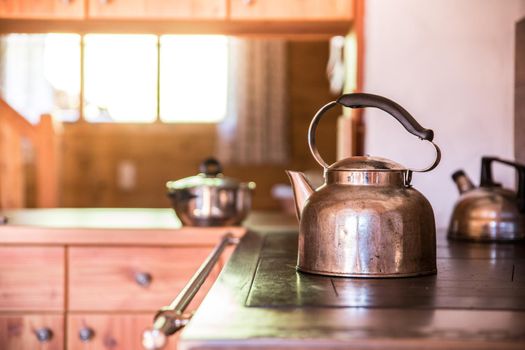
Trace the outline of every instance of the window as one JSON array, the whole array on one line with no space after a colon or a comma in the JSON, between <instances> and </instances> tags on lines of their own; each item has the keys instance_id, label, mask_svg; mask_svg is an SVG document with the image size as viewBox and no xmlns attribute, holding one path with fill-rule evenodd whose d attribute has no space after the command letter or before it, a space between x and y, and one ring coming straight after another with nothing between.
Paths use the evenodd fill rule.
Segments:
<instances>
[{"instance_id":1,"label":"window","mask_svg":"<svg viewBox=\"0 0 525 350\"><path fill-rule=\"evenodd\" d=\"M50 113L57 119L65 121L74 121L79 119L80 67L80 36L75 34L40 34L34 35L18 34L0 36L0 96L29 121L37 124L41 114Z\"/></svg>"},{"instance_id":2,"label":"window","mask_svg":"<svg viewBox=\"0 0 525 350\"><path fill-rule=\"evenodd\" d=\"M0 92L2 97L30 121L36 122L41 114L50 113L61 121L74 121L79 119L80 102L82 98L83 118L90 122L119 122L146 123L158 120L165 122L217 122L225 118L228 95L228 38L224 36L170 35L87 34L82 37L76 34L8 34L0 37Z\"/></svg>"},{"instance_id":3,"label":"window","mask_svg":"<svg viewBox=\"0 0 525 350\"><path fill-rule=\"evenodd\" d=\"M226 114L228 75L228 39L224 36L197 36L165 35L160 37L160 119L165 122L216 122L222 120Z\"/></svg>"},{"instance_id":4,"label":"window","mask_svg":"<svg viewBox=\"0 0 525 350\"><path fill-rule=\"evenodd\" d=\"M151 122L155 120L157 115L157 37L153 35L115 35L92 34L84 36L84 116L87 121L94 122Z\"/></svg>"}]
</instances>

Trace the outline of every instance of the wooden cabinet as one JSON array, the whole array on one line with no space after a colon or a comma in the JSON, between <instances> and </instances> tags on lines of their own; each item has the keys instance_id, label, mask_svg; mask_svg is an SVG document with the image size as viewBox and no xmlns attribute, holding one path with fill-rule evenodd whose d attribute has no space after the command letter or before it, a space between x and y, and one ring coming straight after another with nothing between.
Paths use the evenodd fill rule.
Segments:
<instances>
[{"instance_id":1,"label":"wooden cabinet","mask_svg":"<svg viewBox=\"0 0 525 350\"><path fill-rule=\"evenodd\" d=\"M141 337L144 330L152 326L153 319L158 309L172 301L202 264L224 234L232 233L240 238L247 229L240 227L223 227L209 228L177 227L176 222L163 226L159 224L167 211L146 211L137 222L137 228L100 228L102 224L128 226L134 212L102 209L98 215L91 210L52 209L23 212L16 211L5 213L11 224L0 225L0 350L60 350L64 349L77 350L142 350ZM230 253L227 250L187 309L188 313L195 311L218 275ZM66 228L72 218L89 227ZM168 349L176 349L177 337L170 337ZM98 227L89 226L96 220ZM43 226L32 226L36 222Z\"/></svg>"},{"instance_id":2,"label":"wooden cabinet","mask_svg":"<svg viewBox=\"0 0 525 350\"><path fill-rule=\"evenodd\" d=\"M75 311L119 311L123 310L132 311L157 310L160 306L169 304L174 297L185 285L200 266L210 252L210 248L193 248L175 247L171 248L141 247L74 247L69 249L69 309ZM218 273L216 269L208 281L213 281Z\"/></svg>"},{"instance_id":3,"label":"wooden cabinet","mask_svg":"<svg viewBox=\"0 0 525 350\"><path fill-rule=\"evenodd\" d=\"M84 18L84 0L0 0L0 18L27 19L80 19Z\"/></svg>"},{"instance_id":4,"label":"wooden cabinet","mask_svg":"<svg viewBox=\"0 0 525 350\"><path fill-rule=\"evenodd\" d=\"M110 0L89 0L89 9L88 18L95 18L132 19L184 19L188 20L209 19L226 19L227 7L226 0Z\"/></svg>"},{"instance_id":5,"label":"wooden cabinet","mask_svg":"<svg viewBox=\"0 0 525 350\"><path fill-rule=\"evenodd\" d=\"M133 32L185 34L256 35L276 35L283 36L292 35L328 37L347 34L354 19L354 3L361 0L0 0L0 18L11 19L3 22L3 32L25 32L28 27L37 32L67 31L80 32ZM65 19L79 19L79 21L61 21Z\"/></svg>"},{"instance_id":6,"label":"wooden cabinet","mask_svg":"<svg viewBox=\"0 0 525 350\"><path fill-rule=\"evenodd\" d=\"M62 314L12 314L8 315L0 315L0 349L5 350L62 350L64 342L64 320Z\"/></svg>"},{"instance_id":7,"label":"wooden cabinet","mask_svg":"<svg viewBox=\"0 0 525 350\"><path fill-rule=\"evenodd\" d=\"M24 311L28 310L43 311L60 311L64 309L64 292L65 276L64 247L41 247L19 246L15 247L1 246L0 251L0 311Z\"/></svg>"},{"instance_id":8,"label":"wooden cabinet","mask_svg":"<svg viewBox=\"0 0 525 350\"><path fill-rule=\"evenodd\" d=\"M230 0L230 19L235 20L265 20L270 21L274 20L305 21L316 21L351 20L353 16L353 0L288 0L284 1L280 0Z\"/></svg>"},{"instance_id":9,"label":"wooden cabinet","mask_svg":"<svg viewBox=\"0 0 525 350\"><path fill-rule=\"evenodd\" d=\"M115 315L105 314L74 314L68 316L67 327L68 330L67 349L76 350L84 349L88 350L143 350L141 336L144 330L151 327L152 319L151 313L132 313ZM165 349L176 349L178 334L168 338L168 342Z\"/></svg>"}]
</instances>

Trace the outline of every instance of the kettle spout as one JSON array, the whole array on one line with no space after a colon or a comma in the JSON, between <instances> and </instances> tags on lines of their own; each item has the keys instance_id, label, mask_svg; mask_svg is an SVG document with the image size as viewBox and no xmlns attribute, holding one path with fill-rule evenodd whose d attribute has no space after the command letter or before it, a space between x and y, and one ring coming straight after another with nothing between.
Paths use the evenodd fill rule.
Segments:
<instances>
[{"instance_id":1,"label":"kettle spout","mask_svg":"<svg viewBox=\"0 0 525 350\"><path fill-rule=\"evenodd\" d=\"M465 173L463 170L458 170L452 174L452 178L456 185L460 194L462 194L471 190L475 188L475 187L469 178Z\"/></svg>"},{"instance_id":2,"label":"kettle spout","mask_svg":"<svg viewBox=\"0 0 525 350\"><path fill-rule=\"evenodd\" d=\"M287 170L286 172L291 182L293 191L297 218L300 220L302 211L307 200L314 191L314 189L306 177L302 172L291 171Z\"/></svg>"}]
</instances>

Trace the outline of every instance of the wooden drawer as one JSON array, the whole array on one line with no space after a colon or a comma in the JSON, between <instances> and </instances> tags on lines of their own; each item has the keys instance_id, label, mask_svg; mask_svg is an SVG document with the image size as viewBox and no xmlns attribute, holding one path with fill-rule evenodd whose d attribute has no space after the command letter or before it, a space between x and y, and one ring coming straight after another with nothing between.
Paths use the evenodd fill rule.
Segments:
<instances>
[{"instance_id":1,"label":"wooden drawer","mask_svg":"<svg viewBox=\"0 0 525 350\"><path fill-rule=\"evenodd\" d=\"M74 247L69 250L68 260L69 264L69 309L75 311L99 311L106 310L153 311L164 305L169 304L200 266L213 248L151 248L129 247ZM193 306L201 300L203 294L209 287L220 271L219 264L210 277ZM150 276L151 281L148 285L146 276Z\"/></svg>"},{"instance_id":2,"label":"wooden drawer","mask_svg":"<svg viewBox=\"0 0 525 350\"><path fill-rule=\"evenodd\" d=\"M84 0L2 0L0 3L0 17L7 18L26 19L81 19L84 15Z\"/></svg>"},{"instance_id":3,"label":"wooden drawer","mask_svg":"<svg viewBox=\"0 0 525 350\"><path fill-rule=\"evenodd\" d=\"M59 350L63 349L64 339L64 321L62 315L49 314L43 315L12 315L0 314L0 349L5 350ZM38 340L37 332L42 339ZM48 341L43 337L49 337Z\"/></svg>"},{"instance_id":4,"label":"wooden drawer","mask_svg":"<svg viewBox=\"0 0 525 350\"><path fill-rule=\"evenodd\" d=\"M0 311L59 311L64 309L64 283L65 268L64 247L22 247L0 246Z\"/></svg>"},{"instance_id":5,"label":"wooden drawer","mask_svg":"<svg viewBox=\"0 0 525 350\"><path fill-rule=\"evenodd\" d=\"M109 1L93 0L89 0L89 12L88 17L94 18L133 19L183 19L187 20L204 19L226 19L226 0L127 0L113 0Z\"/></svg>"},{"instance_id":6,"label":"wooden drawer","mask_svg":"<svg viewBox=\"0 0 525 350\"><path fill-rule=\"evenodd\" d=\"M234 20L288 20L292 21L301 20L337 20L348 21L352 19L353 15L353 0L288 0L284 1L280 0L231 0L230 5L230 18Z\"/></svg>"},{"instance_id":7,"label":"wooden drawer","mask_svg":"<svg viewBox=\"0 0 525 350\"><path fill-rule=\"evenodd\" d=\"M67 349L74 350L78 349L101 350L143 350L142 343L142 334L144 330L151 327L153 315L149 313L141 313L137 314L115 314L111 315L97 314L76 314L68 316L68 328ZM176 349L176 345L179 333L169 337L165 350L171 350ZM86 334L90 334L89 339L86 339ZM84 340L81 336L81 330Z\"/></svg>"}]
</instances>

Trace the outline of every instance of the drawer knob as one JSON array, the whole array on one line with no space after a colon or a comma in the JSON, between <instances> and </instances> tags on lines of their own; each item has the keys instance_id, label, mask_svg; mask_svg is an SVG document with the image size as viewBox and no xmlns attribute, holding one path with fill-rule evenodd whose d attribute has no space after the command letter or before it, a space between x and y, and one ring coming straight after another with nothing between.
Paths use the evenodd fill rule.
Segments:
<instances>
[{"instance_id":1,"label":"drawer knob","mask_svg":"<svg viewBox=\"0 0 525 350\"><path fill-rule=\"evenodd\" d=\"M88 342L94 337L95 333L93 329L89 327L84 327L79 330L79 339L83 342Z\"/></svg>"},{"instance_id":2,"label":"drawer knob","mask_svg":"<svg viewBox=\"0 0 525 350\"><path fill-rule=\"evenodd\" d=\"M53 332L50 328L44 327L42 328L36 329L34 332L37 339L41 343L50 341L53 337Z\"/></svg>"},{"instance_id":3,"label":"drawer knob","mask_svg":"<svg viewBox=\"0 0 525 350\"><path fill-rule=\"evenodd\" d=\"M152 276L150 273L144 272L137 272L135 275L135 280L137 284L143 287L147 287L151 284L152 280Z\"/></svg>"}]
</instances>

